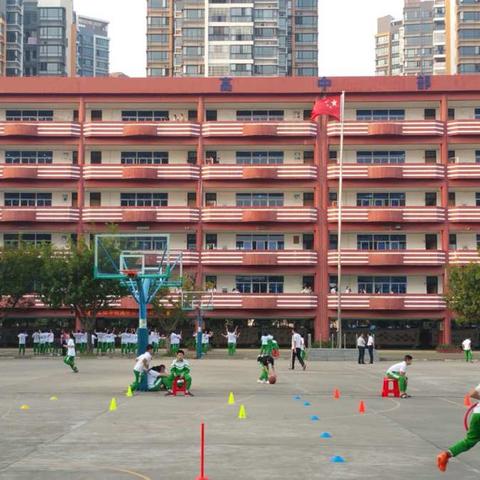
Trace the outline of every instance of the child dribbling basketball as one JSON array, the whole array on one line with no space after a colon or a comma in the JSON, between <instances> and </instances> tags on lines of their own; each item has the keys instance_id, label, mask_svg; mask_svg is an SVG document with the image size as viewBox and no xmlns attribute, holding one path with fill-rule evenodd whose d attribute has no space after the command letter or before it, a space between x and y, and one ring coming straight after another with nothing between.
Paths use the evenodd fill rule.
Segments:
<instances>
[{"instance_id":1,"label":"child dribbling basketball","mask_svg":"<svg viewBox=\"0 0 480 480\"><path fill-rule=\"evenodd\" d=\"M257 383L261 383L265 384L269 383L272 384L276 383L276 375L274 365L274 358L270 355L264 355L266 354L257 356L257 361L261 367L261 371L259 379L258 378Z\"/></svg>"}]
</instances>

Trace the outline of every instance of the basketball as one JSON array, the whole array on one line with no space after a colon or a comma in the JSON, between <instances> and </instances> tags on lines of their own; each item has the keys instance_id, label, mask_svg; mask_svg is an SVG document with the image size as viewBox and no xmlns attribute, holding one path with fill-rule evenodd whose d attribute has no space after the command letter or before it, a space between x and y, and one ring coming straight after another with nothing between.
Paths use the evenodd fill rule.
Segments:
<instances>
[{"instance_id":1,"label":"basketball","mask_svg":"<svg viewBox=\"0 0 480 480\"><path fill-rule=\"evenodd\" d=\"M277 375L271 375L268 380L269 382L269 384L275 384L277 379L276 376Z\"/></svg>"}]
</instances>

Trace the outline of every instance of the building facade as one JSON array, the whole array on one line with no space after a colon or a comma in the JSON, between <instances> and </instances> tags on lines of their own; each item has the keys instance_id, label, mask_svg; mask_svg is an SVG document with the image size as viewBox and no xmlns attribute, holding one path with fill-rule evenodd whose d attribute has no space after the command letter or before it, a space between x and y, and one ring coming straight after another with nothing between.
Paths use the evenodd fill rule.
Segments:
<instances>
[{"instance_id":1,"label":"building facade","mask_svg":"<svg viewBox=\"0 0 480 480\"><path fill-rule=\"evenodd\" d=\"M376 52L375 50L376 62L376 74L381 76L400 75L404 74L404 45L403 22L395 19L390 15L377 19L377 34L375 38Z\"/></svg>"},{"instance_id":2,"label":"building facade","mask_svg":"<svg viewBox=\"0 0 480 480\"><path fill-rule=\"evenodd\" d=\"M447 287L447 266L479 261L480 229L480 100L480 87L475 77L435 77L427 90L413 77L388 77L376 81L372 92L372 78L333 78L328 92L346 91L341 259L343 272L340 285L337 278L338 236L339 123L323 118L316 122L309 121L309 110L321 91L317 78L225 79L110 79L5 79L0 97L0 244L13 246L20 241L49 242L64 248L70 238L106 231L113 222L121 232L144 237L147 244L150 233L170 233L170 249L184 254L184 270L195 278L200 289L213 288L213 310L204 312L207 320L234 319L246 325L299 322L312 331L316 340L327 340L335 326L339 288L344 331L353 338L358 326L376 326L378 345L427 346L452 342L452 317L442 296ZM100 315L105 320L138 318L134 301L125 298L113 309ZM16 314L22 318L70 316L68 311L50 312L37 303L35 308Z\"/></svg>"},{"instance_id":3,"label":"building facade","mask_svg":"<svg viewBox=\"0 0 480 480\"><path fill-rule=\"evenodd\" d=\"M302 76L317 75L318 58L318 8L316 0L266 0L259 2L176 0L147 0L147 76Z\"/></svg>"},{"instance_id":4,"label":"building facade","mask_svg":"<svg viewBox=\"0 0 480 480\"><path fill-rule=\"evenodd\" d=\"M376 39L376 75L387 75L388 66L395 64L397 59L393 57L394 53L386 49L389 32L393 32L400 27L400 41L403 45L401 69L390 68L390 74L397 75L426 74L427 75L480 73L480 3L476 0L405 0L403 19L395 20L390 16L379 18ZM385 41L385 45L378 44Z\"/></svg>"},{"instance_id":5,"label":"building facade","mask_svg":"<svg viewBox=\"0 0 480 480\"><path fill-rule=\"evenodd\" d=\"M77 16L77 71L79 76L84 77L109 76L109 51L108 22L83 16Z\"/></svg>"}]
</instances>

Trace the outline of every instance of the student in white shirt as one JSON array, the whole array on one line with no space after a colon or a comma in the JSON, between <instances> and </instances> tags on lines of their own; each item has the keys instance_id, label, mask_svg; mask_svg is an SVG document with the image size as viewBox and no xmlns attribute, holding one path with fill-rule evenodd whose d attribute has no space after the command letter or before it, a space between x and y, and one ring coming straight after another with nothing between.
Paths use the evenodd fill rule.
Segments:
<instances>
[{"instance_id":1,"label":"student in white shirt","mask_svg":"<svg viewBox=\"0 0 480 480\"><path fill-rule=\"evenodd\" d=\"M50 354L53 354L54 346L54 334L52 330L49 330L51 331L47 333L47 349Z\"/></svg>"},{"instance_id":2,"label":"student in white shirt","mask_svg":"<svg viewBox=\"0 0 480 480\"><path fill-rule=\"evenodd\" d=\"M295 366L295 359L297 358L301 365L304 371L306 369L306 365L302 357L301 349L302 345L302 339L301 335L297 332L295 328L292 331L291 345L292 355L291 369L294 370Z\"/></svg>"},{"instance_id":3,"label":"student in white shirt","mask_svg":"<svg viewBox=\"0 0 480 480\"><path fill-rule=\"evenodd\" d=\"M38 330L34 332L32 336L33 344L33 351L34 355L38 355L40 352L39 346L40 344L40 330L39 332Z\"/></svg>"},{"instance_id":4,"label":"student in white shirt","mask_svg":"<svg viewBox=\"0 0 480 480\"><path fill-rule=\"evenodd\" d=\"M260 355L267 354L268 348L268 343L269 335L263 333L260 339L261 343L261 346Z\"/></svg>"},{"instance_id":5,"label":"student in white shirt","mask_svg":"<svg viewBox=\"0 0 480 480\"><path fill-rule=\"evenodd\" d=\"M158 366L152 367L147 373L147 381L148 391L160 391L162 388L166 390L167 388L167 382L166 380L168 376L165 365L162 364Z\"/></svg>"},{"instance_id":6,"label":"student in white shirt","mask_svg":"<svg viewBox=\"0 0 480 480\"><path fill-rule=\"evenodd\" d=\"M121 347L121 353L122 355L126 355L128 352L128 346L130 334L126 329L124 332L123 332L119 335L120 339Z\"/></svg>"},{"instance_id":7,"label":"student in white shirt","mask_svg":"<svg viewBox=\"0 0 480 480\"><path fill-rule=\"evenodd\" d=\"M73 334L70 334L66 344L67 352L67 353L64 359L64 363L70 367L74 373L78 373L78 369L75 365L75 358L76 354L75 349L75 343L73 339Z\"/></svg>"},{"instance_id":8,"label":"student in white shirt","mask_svg":"<svg viewBox=\"0 0 480 480\"><path fill-rule=\"evenodd\" d=\"M480 401L474 408L471 417L468 431L466 437L462 440L453 445L446 451L441 452L437 457L437 466L441 472L445 472L450 458L455 457L473 448L480 440ZM480 400L480 385L470 390L471 391L467 395L476 400ZM455 478L461 478L460 474Z\"/></svg>"},{"instance_id":9,"label":"student in white shirt","mask_svg":"<svg viewBox=\"0 0 480 480\"><path fill-rule=\"evenodd\" d=\"M23 332L22 332L17 335L18 337L18 352L19 356L21 353L24 357L25 354L26 344L26 339L28 336L29 335Z\"/></svg>"},{"instance_id":10,"label":"student in white shirt","mask_svg":"<svg viewBox=\"0 0 480 480\"><path fill-rule=\"evenodd\" d=\"M367 343L367 347L369 354L370 365L374 363L374 336L370 333L368 334Z\"/></svg>"},{"instance_id":11,"label":"student in white shirt","mask_svg":"<svg viewBox=\"0 0 480 480\"><path fill-rule=\"evenodd\" d=\"M202 333L202 350L203 354L205 354L209 351L210 347L210 339L213 335L213 333L209 330L207 330Z\"/></svg>"},{"instance_id":12,"label":"student in white shirt","mask_svg":"<svg viewBox=\"0 0 480 480\"><path fill-rule=\"evenodd\" d=\"M471 344L471 340L469 337L462 342L462 348L464 352L466 362L473 362L472 351Z\"/></svg>"},{"instance_id":13,"label":"student in white shirt","mask_svg":"<svg viewBox=\"0 0 480 480\"><path fill-rule=\"evenodd\" d=\"M365 353L366 343L365 338L363 334L360 334L357 338L358 358L358 364L365 364L364 357L365 357Z\"/></svg>"},{"instance_id":14,"label":"student in white shirt","mask_svg":"<svg viewBox=\"0 0 480 480\"><path fill-rule=\"evenodd\" d=\"M386 377L398 380L399 388L401 394L401 398L406 398L410 397L407 392L408 379L406 375L407 370L407 366L412 365L413 357L409 355L406 355L403 361L393 365L386 371Z\"/></svg>"},{"instance_id":15,"label":"student in white shirt","mask_svg":"<svg viewBox=\"0 0 480 480\"><path fill-rule=\"evenodd\" d=\"M136 358L136 362L133 370L135 379L131 386L131 390L134 391L138 389L142 382L144 377L150 369L150 363L152 359L153 351L152 345L147 345L146 352Z\"/></svg>"},{"instance_id":16,"label":"student in white shirt","mask_svg":"<svg viewBox=\"0 0 480 480\"><path fill-rule=\"evenodd\" d=\"M176 356L176 354L180 348L180 344L182 337L182 333L181 331L179 335L173 331L172 331L170 335L170 353ZM203 342L203 337L202 340Z\"/></svg>"},{"instance_id":17,"label":"student in white shirt","mask_svg":"<svg viewBox=\"0 0 480 480\"><path fill-rule=\"evenodd\" d=\"M223 337L227 339L228 353L229 356L233 356L235 354L236 350L237 340L240 335L236 326L235 328L236 329L232 332L229 331L227 326L226 329L226 335L222 334Z\"/></svg>"}]
</instances>

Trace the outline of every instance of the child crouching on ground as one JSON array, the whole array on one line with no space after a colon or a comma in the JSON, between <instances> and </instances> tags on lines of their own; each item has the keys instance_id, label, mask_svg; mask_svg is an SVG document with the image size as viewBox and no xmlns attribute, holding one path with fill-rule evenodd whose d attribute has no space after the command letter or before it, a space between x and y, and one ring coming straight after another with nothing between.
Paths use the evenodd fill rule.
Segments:
<instances>
[{"instance_id":1,"label":"child crouching on ground","mask_svg":"<svg viewBox=\"0 0 480 480\"><path fill-rule=\"evenodd\" d=\"M168 375L166 371L165 365L161 365L152 367L148 372L147 375L148 391L159 391L163 389L166 390L167 388L167 379Z\"/></svg>"},{"instance_id":2,"label":"child crouching on ground","mask_svg":"<svg viewBox=\"0 0 480 480\"><path fill-rule=\"evenodd\" d=\"M276 377L274 365L274 358L270 355L266 355L265 354L257 356L257 362L260 364L261 370L260 376L256 383L261 383L265 384L269 383L269 378L272 376Z\"/></svg>"},{"instance_id":3,"label":"child crouching on ground","mask_svg":"<svg viewBox=\"0 0 480 480\"><path fill-rule=\"evenodd\" d=\"M183 379L186 383L186 390L185 394L190 396L194 396L190 391L192 380L190 373L190 364L184 358L185 353L181 348L176 354L176 359L172 363L170 369L170 374L166 380L168 386L168 390L167 395L172 395L173 393L172 388L175 378L179 377Z\"/></svg>"}]
</instances>

